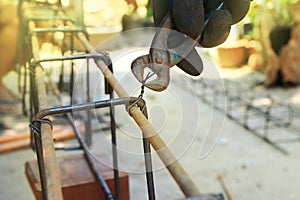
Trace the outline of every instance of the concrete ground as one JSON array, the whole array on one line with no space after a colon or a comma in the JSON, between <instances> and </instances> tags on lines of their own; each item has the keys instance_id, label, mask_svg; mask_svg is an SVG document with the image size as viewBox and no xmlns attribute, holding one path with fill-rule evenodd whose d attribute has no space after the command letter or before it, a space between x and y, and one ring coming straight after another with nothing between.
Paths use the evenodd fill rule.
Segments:
<instances>
[{"instance_id":1,"label":"concrete ground","mask_svg":"<svg viewBox=\"0 0 300 200\"><path fill-rule=\"evenodd\" d=\"M268 199L277 200L300 200L299 186L300 182L300 164L299 160L300 150L300 143L288 143L289 155L284 154L251 133L234 121L227 118L224 112L214 109L212 105L203 102L197 95L197 88L193 87L191 79L172 70L171 77L172 81L167 91L157 94L146 89L144 98L147 102L151 122L172 151L186 170L201 192L206 193L225 193L217 177L221 175L234 200L264 200ZM116 120L119 126L118 132L119 158L120 169L128 171L130 180L130 194L132 200L147 199L145 177L143 173L144 167L142 153L141 133L125 111L124 107L117 107L116 112ZM1 179L0 194L0 200L19 199L25 200L34 199L24 173L24 163L28 160L35 159L35 155L29 148L0 155L0 175ZM168 172L163 166L158 157L153 153L154 174L157 199L182 199L184 196ZM131 95L138 95L140 86L127 69L116 70L116 74L122 84ZM105 152L110 155L109 133L100 131L94 134L94 140L92 148L93 152ZM121 64L127 66L122 59L116 59L116 69ZM73 144L75 140L68 140L65 144ZM210 72L204 72L204 76L209 76ZM58 155L65 155L65 152L58 152ZM96 100L98 94L94 94ZM27 127L28 123L23 125Z\"/></svg>"}]
</instances>

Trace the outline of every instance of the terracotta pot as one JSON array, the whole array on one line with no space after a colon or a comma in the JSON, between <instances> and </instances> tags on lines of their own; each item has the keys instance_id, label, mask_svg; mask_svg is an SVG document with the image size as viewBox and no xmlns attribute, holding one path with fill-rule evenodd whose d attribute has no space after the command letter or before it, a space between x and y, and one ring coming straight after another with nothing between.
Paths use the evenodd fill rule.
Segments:
<instances>
[{"instance_id":1,"label":"terracotta pot","mask_svg":"<svg viewBox=\"0 0 300 200\"><path fill-rule=\"evenodd\" d=\"M240 46L236 47L221 47L217 49L218 51L219 61L221 66L224 67L238 67L244 65L246 62L247 55L247 51L245 47L243 46Z\"/></svg>"}]
</instances>

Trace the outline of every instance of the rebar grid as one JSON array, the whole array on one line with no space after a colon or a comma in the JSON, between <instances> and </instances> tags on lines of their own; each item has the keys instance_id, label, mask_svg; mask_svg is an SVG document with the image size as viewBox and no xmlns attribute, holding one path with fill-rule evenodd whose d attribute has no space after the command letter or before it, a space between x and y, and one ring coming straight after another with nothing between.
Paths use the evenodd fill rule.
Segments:
<instances>
[{"instance_id":1,"label":"rebar grid","mask_svg":"<svg viewBox=\"0 0 300 200\"><path fill-rule=\"evenodd\" d=\"M237 81L224 80L224 88L220 88L220 84L216 80L204 79L193 83L195 91L198 91L197 96L203 100L204 102L225 113L227 117L236 122L281 152L285 154L289 153L283 144L290 142L300 142L300 129L294 126L293 120L295 122L297 115L297 109L292 105L275 100L271 93L269 92L254 91L252 87L261 81L250 75L247 80Z\"/></svg>"}]
</instances>

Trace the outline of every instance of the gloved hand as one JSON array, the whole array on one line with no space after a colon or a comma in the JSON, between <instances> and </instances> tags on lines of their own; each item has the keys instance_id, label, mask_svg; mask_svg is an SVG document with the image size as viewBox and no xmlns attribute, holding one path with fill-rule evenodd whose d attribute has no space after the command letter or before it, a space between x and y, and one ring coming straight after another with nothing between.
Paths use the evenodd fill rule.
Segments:
<instances>
[{"instance_id":1,"label":"gloved hand","mask_svg":"<svg viewBox=\"0 0 300 200\"><path fill-rule=\"evenodd\" d=\"M165 90L169 83L169 68L176 65L185 72L191 75L196 76L200 75L203 69L202 60L194 48L196 44L187 41L187 39L184 35L188 36L194 40L203 47L207 48L216 46L224 42L228 36L232 25L240 21L248 12L250 4L250 0L152 0L153 14L155 25L159 27L167 28L171 28L176 31L169 32L162 30L158 30L152 43L149 54L138 58L132 63L132 71L139 81L152 90L159 91ZM158 76L155 80L145 84L143 74L145 66L149 68ZM178 34L179 31L183 34Z\"/></svg>"},{"instance_id":2,"label":"gloved hand","mask_svg":"<svg viewBox=\"0 0 300 200\"><path fill-rule=\"evenodd\" d=\"M201 34L200 40L198 41L201 46L205 48L209 48L217 46L224 42L230 33L231 25L235 24L241 20L248 12L250 5L250 0L174 0L152 0L153 4L153 14L155 23L158 27L165 13L169 11L176 28L174 29L194 39ZM184 60L176 65L188 74L196 76L202 72L202 61L198 58L196 50L194 50ZM190 64L192 63L197 63L196 59L201 65Z\"/></svg>"},{"instance_id":3,"label":"gloved hand","mask_svg":"<svg viewBox=\"0 0 300 200\"><path fill-rule=\"evenodd\" d=\"M231 25L235 24L244 18L248 11L250 6L250 0L152 0L152 4L154 21L156 26L160 26L161 21L167 12L170 12L173 21L175 25L174 29L194 39L201 34L200 40L198 41L202 47L214 47L224 42L229 34Z\"/></svg>"}]
</instances>

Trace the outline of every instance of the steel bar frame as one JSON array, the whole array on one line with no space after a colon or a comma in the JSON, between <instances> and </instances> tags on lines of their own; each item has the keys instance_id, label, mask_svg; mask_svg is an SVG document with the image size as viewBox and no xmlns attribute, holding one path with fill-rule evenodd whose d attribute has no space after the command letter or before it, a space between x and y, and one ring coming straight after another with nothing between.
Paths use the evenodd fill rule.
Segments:
<instances>
[{"instance_id":1,"label":"steel bar frame","mask_svg":"<svg viewBox=\"0 0 300 200\"><path fill-rule=\"evenodd\" d=\"M46 7L36 6L33 5L28 7L24 7L24 2L28 2L25 0L21 0L19 3L19 10L18 12L20 24L20 31L18 51L18 55L22 55L22 49L26 49L25 50L24 56L18 58L17 62L21 67L18 71L19 71L19 75L18 79L19 85L19 90L22 94L22 104L23 114L27 116L26 103L26 98L27 78L27 74L26 67L28 67L28 64L33 56L29 55L30 49L27 48L31 45L27 42L30 42L31 36L32 33L27 32L30 30L29 26L30 22L45 21L59 21L64 22L68 21L73 23L73 20L67 17L58 17L54 16L50 17L31 17L23 16L24 13L29 10L46 10L51 11L54 13L58 13L56 12L63 10L59 7L54 7L50 5L46 4L47 5ZM24 87L22 92L21 81L21 77L22 66L25 68L24 73L23 83ZM36 32L48 32L48 28L37 28ZM51 28L51 32L55 32L55 29L59 31L59 28ZM85 31L82 27L80 31ZM74 32L75 30L71 31Z\"/></svg>"},{"instance_id":2,"label":"steel bar frame","mask_svg":"<svg viewBox=\"0 0 300 200\"><path fill-rule=\"evenodd\" d=\"M112 194L106 184L101 175L97 170L95 166L95 162L93 160L93 156L91 156L87 146L84 142L77 128L74 124L70 113L78 111L82 111L101 108L105 107L109 107L113 108L119 105L124 105L128 108L130 104L137 103L138 107L139 107L143 110L143 114L147 117L147 109L145 103L141 100L134 97L118 99L112 99L93 102L74 105L64 106L51 108L43 110L39 112L34 116L33 120L34 126L38 127L42 120L49 116L61 114L66 114L69 122L73 128L81 148L84 152L92 171L95 173L95 177L100 183L107 198L108 199L118 199L119 194L117 190L115 196L114 198ZM143 137L143 141L145 156L145 162L148 192L149 199L155 199L155 193L153 176L152 171L151 154L150 145L147 140ZM42 159L38 162L42 172L41 174L44 174L43 169L45 167ZM116 173L115 178L119 178L117 169L113 171ZM47 188L46 187L43 181L42 184L43 188ZM116 183L116 190L120 186ZM40 145L41 141L35 141ZM36 140L40 139L37 136ZM114 167L117 167L114 162ZM118 183L117 179L114 181ZM115 145L116 143L112 144Z\"/></svg>"},{"instance_id":3,"label":"steel bar frame","mask_svg":"<svg viewBox=\"0 0 300 200\"><path fill-rule=\"evenodd\" d=\"M40 134L34 134L36 143L38 145L36 149L39 162L39 167L41 171L41 180L43 183L43 191L44 199L62 199L61 183L60 183L55 151L51 129L51 123L48 123L49 120L44 113L58 112L72 111L82 109L95 108L97 102L91 103L88 102L82 105L52 108L49 108L47 100L46 87L44 77L44 72L41 63L56 60L52 58L46 59L39 59L38 40L37 33L52 31L72 32L82 44L87 52L92 55L99 55L89 42L85 33L82 29L76 27L71 20L64 20L71 29L56 28L52 29L36 28L34 24L34 20L29 20L28 24L29 32L30 44L34 61L32 63L34 75L34 79L30 89L36 91L33 96L38 104L34 110L35 115L35 119L42 119L45 123L35 124L40 130ZM144 150L148 156L145 156L148 189L149 199L155 199L153 179L150 152L150 143L174 179L185 196L192 197L201 196L200 192L187 173L167 146L160 136L147 119L147 115L139 106L130 106L129 113L141 130L144 137ZM112 92L114 91L120 99L131 100L128 94L115 78L106 61L100 57L92 56L96 64L104 76L111 89L111 97L113 98ZM63 12L57 11L57 15L63 19L67 19ZM111 116L114 112L111 102L119 100L111 99L108 104L111 106ZM75 58L71 56L62 59ZM112 126L116 126L112 120ZM93 162L90 167L93 168ZM115 159L114 164L117 164ZM98 179L101 183L101 178ZM80 144L83 142L79 140ZM115 137L114 143L116 143ZM87 160L91 159L87 157ZM109 198L109 193L107 193Z\"/></svg>"},{"instance_id":4,"label":"steel bar frame","mask_svg":"<svg viewBox=\"0 0 300 200\"><path fill-rule=\"evenodd\" d=\"M81 148L84 152L84 154L88 162L90 168L97 180L99 181L102 188L107 199L115 199L113 195L107 185L101 174L97 169L94 159L89 150L73 121L72 115L70 113L78 111L81 111L101 108L106 107L121 105L127 105L131 102L136 102L135 98L126 98L122 99L113 99L94 102L65 106L58 107L45 109L39 112L34 116L33 123L34 127L39 127L41 120L45 120L45 117L60 114L66 114L69 122L74 130L77 139L79 143ZM43 155L39 148L37 148L38 160L38 164L40 171L42 188L44 189L43 191L44 199L48 199L48 188L46 184L46 180L44 177L46 173L44 169L46 168L42 154ZM41 144L42 142L39 137L35 137L36 144ZM43 134L41 130L41 135Z\"/></svg>"},{"instance_id":5,"label":"steel bar frame","mask_svg":"<svg viewBox=\"0 0 300 200\"><path fill-rule=\"evenodd\" d=\"M254 105L253 102L259 98L255 93L251 93L248 99L242 97L247 90L248 88L242 91L237 91L236 93L232 94L232 89L229 85L236 85L234 89L238 90L238 84L235 84L230 81L226 80L225 83L225 91L220 90L214 83L215 82L210 83L209 88L213 94L216 99L216 102L219 102L218 98L225 95L227 99L227 105L224 107L215 104L208 99L207 99L210 95L204 91L207 89L206 80L202 79L197 85L194 81L193 83L196 87L200 86L201 87L199 96L205 103L212 104L213 107L223 112L225 110L227 117L236 122L264 141L272 146L277 150L285 154L289 153L280 143L293 141L298 143L300 140L300 130L298 130L292 126L292 122L295 116L293 108L289 105L277 103L268 95L263 95L263 97L268 99L272 103L263 109L261 107ZM271 125L276 127L285 129L294 133L295 133L296 138L293 138L277 140L272 139L270 133L271 135L270 127ZM261 127L253 127L249 121L250 112L254 112L258 116L262 117L264 125ZM287 112L287 118L284 120L272 115L272 111L276 106L280 106L284 108ZM236 116L233 114L239 110L243 111L242 115ZM258 133L262 129L263 134Z\"/></svg>"},{"instance_id":6,"label":"steel bar frame","mask_svg":"<svg viewBox=\"0 0 300 200\"><path fill-rule=\"evenodd\" d=\"M83 55L79 55L63 56L56 58L49 58L37 60L33 61L30 66L31 71L33 71L32 75L36 75L35 70L37 66L41 67L41 63L43 62L56 61L71 60L80 59L86 59L93 58L97 57L101 59L106 59L108 55L101 54L93 55L89 54L85 54ZM37 140L39 139L39 137L35 137L35 142L38 146L37 147L37 152L39 163L39 167L41 176L41 180L43 188L44 194L43 192L44 199L49 199L47 189L47 187L45 175L46 173L44 169L45 168L43 157L43 153L41 149L41 140ZM106 194L110 197L108 198L111 199L112 195L108 195L111 192L107 192L108 190L104 180L101 178L99 178L100 176L98 172L94 172L96 178L101 184L105 194ZM95 164L91 161L90 156L86 156L92 170L95 170ZM29 36L34 37L37 32L40 32L35 30L30 32ZM35 88L31 88L32 93L34 93L30 95L36 97L37 95L38 94L34 94L36 90ZM35 109L34 113L35 113L39 110L37 105L34 105ZM32 79L31 77L31 87L35 86L34 81L32 81L33 77ZM82 139L78 137L79 143L83 143ZM117 171L116 175L118 176L118 168L114 168L116 169L113 171ZM53 29L49 31L63 30L61 29ZM89 124L85 127L89 129L90 124ZM75 130L75 132L78 136L78 130ZM36 52L37 46L32 46L34 47ZM118 177L115 177L115 180L118 180ZM89 80L89 77L87 77L87 80ZM87 91L89 92L89 87ZM89 99L86 100L89 102ZM46 29L44 30L48 30L50 29ZM65 31L68 32L68 30ZM86 84L89 85L89 83ZM89 96L89 94L86 95ZM89 112L89 110L86 111Z\"/></svg>"}]
</instances>

